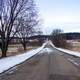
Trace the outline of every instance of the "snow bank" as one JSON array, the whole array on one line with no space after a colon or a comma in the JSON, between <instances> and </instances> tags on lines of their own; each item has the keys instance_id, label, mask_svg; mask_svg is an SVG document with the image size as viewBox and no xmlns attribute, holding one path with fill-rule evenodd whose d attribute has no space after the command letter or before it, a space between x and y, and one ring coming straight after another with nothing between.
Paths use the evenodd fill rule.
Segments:
<instances>
[{"instance_id":1,"label":"snow bank","mask_svg":"<svg viewBox=\"0 0 80 80\"><path fill-rule=\"evenodd\" d=\"M73 55L79 57L80 57L80 52L73 51L65 49L59 48L55 48L57 49L68 54Z\"/></svg>"},{"instance_id":2,"label":"snow bank","mask_svg":"<svg viewBox=\"0 0 80 80\"><path fill-rule=\"evenodd\" d=\"M53 48L60 50L60 51L70 54L70 55L74 55L80 57L80 53L79 52L74 52L74 51L66 50L66 49L57 48L52 43L51 41L47 41L39 48L29 51L23 54L17 55L16 56L11 56L11 57L4 58L0 60L0 73L1 73L18 64L19 64L23 62L41 51L42 52L43 51L44 52L47 51L47 52L53 51L51 49L48 48L44 48L46 45L51 45ZM44 48L44 49L43 49ZM43 49L43 50L42 49ZM42 50L42 51L41 50Z\"/></svg>"},{"instance_id":3,"label":"snow bank","mask_svg":"<svg viewBox=\"0 0 80 80\"><path fill-rule=\"evenodd\" d=\"M72 55L79 57L80 57L80 52L73 51L65 49L55 47L51 41L49 41L49 44L54 48L65 53Z\"/></svg>"},{"instance_id":4,"label":"snow bank","mask_svg":"<svg viewBox=\"0 0 80 80\"><path fill-rule=\"evenodd\" d=\"M5 58L1 59L0 62L0 73L1 73L16 65L21 63L33 56L39 52L44 48L47 43L44 43L42 46L42 47L29 51L23 54L18 55Z\"/></svg>"}]
</instances>

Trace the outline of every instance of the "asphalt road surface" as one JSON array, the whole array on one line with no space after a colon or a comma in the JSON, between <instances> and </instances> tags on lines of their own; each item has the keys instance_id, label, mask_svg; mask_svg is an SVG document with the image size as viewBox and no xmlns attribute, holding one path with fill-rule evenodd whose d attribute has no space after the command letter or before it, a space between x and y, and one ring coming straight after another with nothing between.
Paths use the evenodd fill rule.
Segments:
<instances>
[{"instance_id":1,"label":"asphalt road surface","mask_svg":"<svg viewBox=\"0 0 80 80\"><path fill-rule=\"evenodd\" d=\"M30 59L19 65L4 73L0 75L0 80L80 80L80 66L79 64L80 58L74 57L76 56L71 56L61 52L53 48L52 47L52 52L47 52L47 49L46 52L42 53L40 53L36 55Z\"/></svg>"}]
</instances>

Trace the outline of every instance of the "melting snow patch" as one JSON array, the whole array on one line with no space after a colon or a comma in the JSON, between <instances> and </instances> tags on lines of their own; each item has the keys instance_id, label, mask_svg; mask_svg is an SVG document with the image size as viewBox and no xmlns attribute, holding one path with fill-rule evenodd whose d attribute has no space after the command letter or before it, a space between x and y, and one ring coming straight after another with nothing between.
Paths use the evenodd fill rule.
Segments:
<instances>
[{"instance_id":1,"label":"melting snow patch","mask_svg":"<svg viewBox=\"0 0 80 80\"><path fill-rule=\"evenodd\" d=\"M18 55L5 58L1 59L0 62L0 73L1 73L9 69L14 66L23 62L33 56L39 52L44 48L47 43L44 43L42 46L42 47L29 51L23 54Z\"/></svg>"},{"instance_id":2,"label":"melting snow patch","mask_svg":"<svg viewBox=\"0 0 80 80\"><path fill-rule=\"evenodd\" d=\"M80 52L73 51L65 49L59 48L55 48L57 49L68 54L73 55L79 57L80 57Z\"/></svg>"},{"instance_id":3,"label":"melting snow patch","mask_svg":"<svg viewBox=\"0 0 80 80\"><path fill-rule=\"evenodd\" d=\"M80 52L73 51L65 49L55 47L51 41L48 41L49 44L54 48L65 53L76 56L76 57L80 57Z\"/></svg>"},{"instance_id":4,"label":"melting snow patch","mask_svg":"<svg viewBox=\"0 0 80 80\"><path fill-rule=\"evenodd\" d=\"M54 51L50 48L44 48L44 49L39 52L42 53L49 53Z\"/></svg>"}]
</instances>

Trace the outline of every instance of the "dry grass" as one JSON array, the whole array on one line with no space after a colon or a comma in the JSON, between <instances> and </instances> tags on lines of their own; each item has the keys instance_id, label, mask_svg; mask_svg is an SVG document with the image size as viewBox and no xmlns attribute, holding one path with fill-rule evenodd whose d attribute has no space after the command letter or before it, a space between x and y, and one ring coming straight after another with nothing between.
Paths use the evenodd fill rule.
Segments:
<instances>
[{"instance_id":1,"label":"dry grass","mask_svg":"<svg viewBox=\"0 0 80 80\"><path fill-rule=\"evenodd\" d=\"M28 46L27 45L26 50L25 52L21 44L15 44L13 45L9 45L9 48L7 52L7 56L12 56L16 55L21 54L28 51L36 48L40 46ZM0 57L2 53L1 52L0 50Z\"/></svg>"},{"instance_id":2,"label":"dry grass","mask_svg":"<svg viewBox=\"0 0 80 80\"><path fill-rule=\"evenodd\" d=\"M73 40L75 41L71 41L68 43L72 44L71 47L72 48L68 48L71 50L80 52L80 42L76 40L77 41Z\"/></svg>"},{"instance_id":3,"label":"dry grass","mask_svg":"<svg viewBox=\"0 0 80 80\"><path fill-rule=\"evenodd\" d=\"M72 49L73 51L77 51L80 52L80 47L73 47Z\"/></svg>"}]
</instances>

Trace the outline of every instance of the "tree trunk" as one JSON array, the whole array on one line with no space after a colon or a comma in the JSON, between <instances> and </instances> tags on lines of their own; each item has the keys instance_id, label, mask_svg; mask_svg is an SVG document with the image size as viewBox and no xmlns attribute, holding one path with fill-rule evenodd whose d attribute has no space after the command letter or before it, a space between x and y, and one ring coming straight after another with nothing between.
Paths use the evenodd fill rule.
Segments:
<instances>
[{"instance_id":1,"label":"tree trunk","mask_svg":"<svg viewBox=\"0 0 80 80\"><path fill-rule=\"evenodd\" d=\"M21 43L23 47L24 51L26 51L26 42L24 37L22 41L21 42Z\"/></svg>"},{"instance_id":2,"label":"tree trunk","mask_svg":"<svg viewBox=\"0 0 80 80\"><path fill-rule=\"evenodd\" d=\"M24 52L26 49L26 43L23 43Z\"/></svg>"},{"instance_id":3,"label":"tree trunk","mask_svg":"<svg viewBox=\"0 0 80 80\"><path fill-rule=\"evenodd\" d=\"M7 57L7 48L3 48L5 49L2 49L2 56L0 57Z\"/></svg>"},{"instance_id":4,"label":"tree trunk","mask_svg":"<svg viewBox=\"0 0 80 80\"><path fill-rule=\"evenodd\" d=\"M26 48L24 45L24 50L25 52Z\"/></svg>"},{"instance_id":5,"label":"tree trunk","mask_svg":"<svg viewBox=\"0 0 80 80\"><path fill-rule=\"evenodd\" d=\"M5 42L1 48L2 54L1 58L2 57L7 57L7 52L8 46L7 41L6 44Z\"/></svg>"}]
</instances>

